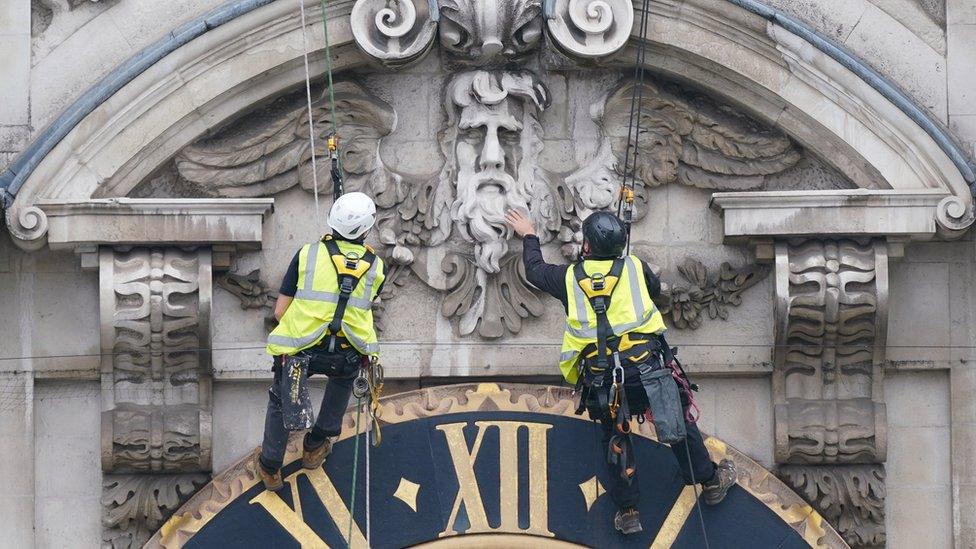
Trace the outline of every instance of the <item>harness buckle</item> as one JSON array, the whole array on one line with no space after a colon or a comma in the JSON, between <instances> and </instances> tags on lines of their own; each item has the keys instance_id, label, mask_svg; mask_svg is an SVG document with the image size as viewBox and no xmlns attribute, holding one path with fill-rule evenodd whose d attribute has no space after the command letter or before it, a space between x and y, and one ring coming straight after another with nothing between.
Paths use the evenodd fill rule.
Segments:
<instances>
[{"instance_id":1,"label":"harness buckle","mask_svg":"<svg viewBox=\"0 0 976 549\"><path fill-rule=\"evenodd\" d=\"M598 297L593 300L592 305L595 313L600 314L605 314L607 311L607 305L605 297Z\"/></svg>"},{"instance_id":2,"label":"harness buckle","mask_svg":"<svg viewBox=\"0 0 976 549\"><path fill-rule=\"evenodd\" d=\"M351 251L345 254L345 265L347 269L354 270L358 267L360 257L355 251Z\"/></svg>"},{"instance_id":3,"label":"harness buckle","mask_svg":"<svg viewBox=\"0 0 976 549\"><path fill-rule=\"evenodd\" d=\"M350 276L343 276L340 283L340 293L344 295L350 295L354 288L353 284L354 282L354 278Z\"/></svg>"},{"instance_id":4,"label":"harness buckle","mask_svg":"<svg viewBox=\"0 0 976 549\"><path fill-rule=\"evenodd\" d=\"M606 283L605 275L601 273L594 273L591 277L591 286L594 291L604 291Z\"/></svg>"}]
</instances>

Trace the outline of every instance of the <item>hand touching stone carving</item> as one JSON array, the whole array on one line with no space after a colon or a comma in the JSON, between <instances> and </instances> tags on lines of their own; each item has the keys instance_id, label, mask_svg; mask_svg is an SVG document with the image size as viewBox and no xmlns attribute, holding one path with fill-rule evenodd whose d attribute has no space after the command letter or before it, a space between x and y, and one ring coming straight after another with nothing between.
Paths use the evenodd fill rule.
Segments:
<instances>
[{"instance_id":1,"label":"hand touching stone carving","mask_svg":"<svg viewBox=\"0 0 976 549\"><path fill-rule=\"evenodd\" d=\"M506 222L515 232L520 238L529 235L535 236L535 230L530 220L520 211L510 209L506 214Z\"/></svg>"}]
</instances>

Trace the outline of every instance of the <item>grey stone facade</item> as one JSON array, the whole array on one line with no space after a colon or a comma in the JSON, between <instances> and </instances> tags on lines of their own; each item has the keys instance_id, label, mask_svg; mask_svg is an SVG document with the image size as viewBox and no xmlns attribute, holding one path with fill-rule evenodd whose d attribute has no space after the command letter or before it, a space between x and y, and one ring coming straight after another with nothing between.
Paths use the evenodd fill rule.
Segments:
<instances>
[{"instance_id":1,"label":"grey stone facade","mask_svg":"<svg viewBox=\"0 0 976 549\"><path fill-rule=\"evenodd\" d=\"M410 389L473 377L554 381L564 317L558 304L532 290L518 264L519 245L497 217L505 207L524 208L538 225L549 261L566 261L578 254L580 221L593 210L616 209L623 164L635 161L636 204L632 250L658 269L666 288L659 303L685 364L701 384L702 427L775 473L820 511L853 547L976 546L976 464L976 258L973 199L959 169L934 139L863 79L780 25L724 0L652 1L646 80L632 79L640 12L627 1L610 0L593 16L562 0L546 15L540 1L498 2L498 11L480 12L473 1L441 0L436 15L423 0L400 1L397 16L378 25L386 1L333 2L327 18L337 78L334 89L346 187L374 195L380 216L370 241L393 267L379 306L383 360L390 385ZM318 2L305 2L308 32L302 33L297 3L278 0L248 12L172 51L92 109L25 174L0 232L0 471L11 483L0 496L1 534L16 547L127 545L145 541L190 494L259 443L269 365L263 346L277 283L298 246L321 235L332 199L325 142L331 123ZM217 1L183 0L177 2L9 0L0 7L0 171L32 145L67 106L132 54L219 5ZM946 127L970 161L976 153L976 1L772 1L766 3L836 42L899 88L937 124ZM630 100L636 86L644 97L635 160L626 147ZM313 77L306 97L303 55L307 46Z\"/></svg>"}]
</instances>

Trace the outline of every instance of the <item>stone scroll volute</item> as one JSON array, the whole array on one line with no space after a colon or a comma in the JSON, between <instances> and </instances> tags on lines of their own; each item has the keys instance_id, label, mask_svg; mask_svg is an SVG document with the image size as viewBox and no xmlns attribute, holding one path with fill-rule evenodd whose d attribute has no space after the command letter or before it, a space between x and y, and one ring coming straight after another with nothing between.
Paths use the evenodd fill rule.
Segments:
<instances>
[{"instance_id":1,"label":"stone scroll volute","mask_svg":"<svg viewBox=\"0 0 976 549\"><path fill-rule=\"evenodd\" d=\"M560 50L573 57L588 59L608 57L622 49L630 38L634 22L634 8L630 0L556 0L553 4L553 14L547 21L548 34Z\"/></svg>"},{"instance_id":2,"label":"stone scroll volute","mask_svg":"<svg viewBox=\"0 0 976 549\"><path fill-rule=\"evenodd\" d=\"M426 0L358 0L353 6L350 17L351 26L357 45L368 55L388 68L399 68L419 59L428 51L434 42L436 31L435 14L430 13L430 3Z\"/></svg>"}]
</instances>

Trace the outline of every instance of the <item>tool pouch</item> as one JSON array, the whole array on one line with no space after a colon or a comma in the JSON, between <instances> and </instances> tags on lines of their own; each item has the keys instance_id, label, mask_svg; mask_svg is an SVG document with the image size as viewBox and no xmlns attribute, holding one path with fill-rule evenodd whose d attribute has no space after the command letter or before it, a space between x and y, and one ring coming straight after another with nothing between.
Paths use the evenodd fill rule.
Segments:
<instances>
[{"instance_id":1,"label":"tool pouch","mask_svg":"<svg viewBox=\"0 0 976 549\"><path fill-rule=\"evenodd\" d=\"M683 411L676 382L667 368L652 369L648 364L641 368L641 381L649 403L657 436L659 442L670 444L679 442L687 437Z\"/></svg>"},{"instance_id":2,"label":"tool pouch","mask_svg":"<svg viewBox=\"0 0 976 549\"><path fill-rule=\"evenodd\" d=\"M310 360L308 356L289 356L284 358L282 368L279 391L281 401L283 421L285 428L292 431L309 429L315 420L309 391L308 370Z\"/></svg>"}]
</instances>

